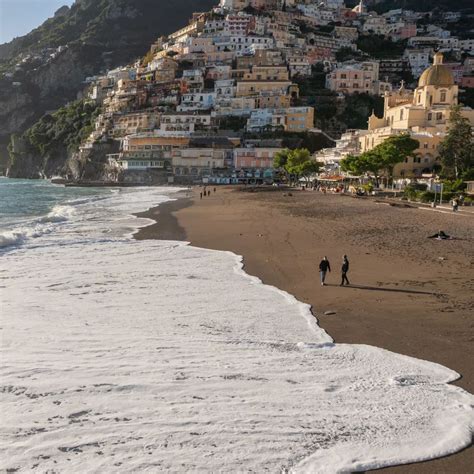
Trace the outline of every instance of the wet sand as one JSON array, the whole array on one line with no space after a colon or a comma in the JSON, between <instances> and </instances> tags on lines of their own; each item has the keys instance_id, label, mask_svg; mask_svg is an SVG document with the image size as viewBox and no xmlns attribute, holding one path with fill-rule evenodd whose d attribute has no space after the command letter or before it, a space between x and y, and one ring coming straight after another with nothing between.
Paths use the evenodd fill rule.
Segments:
<instances>
[{"instance_id":1,"label":"wet sand","mask_svg":"<svg viewBox=\"0 0 474 474\"><path fill-rule=\"evenodd\" d=\"M192 197L170 202L141 214L158 222L139 231L135 238L146 239L186 240L199 247L231 251L244 256L245 268L248 273L259 277L266 283L285 290L311 305L320 325L338 342L374 345L399 353L439 363L459 372L463 377L455 384L474 394L474 214L454 214L408 207L393 207L384 202L329 194L271 189L252 192L248 189L218 188L216 193L200 200L197 189ZM473 473L474 451L472 447L455 455L433 461L381 470L396 473ZM325 255L329 257L332 269L327 280L328 286L320 287L318 271L319 260ZM340 270L343 254L348 254L351 266L348 276L352 286L340 287ZM426 238L441 229L457 240L441 241Z\"/></svg>"}]
</instances>

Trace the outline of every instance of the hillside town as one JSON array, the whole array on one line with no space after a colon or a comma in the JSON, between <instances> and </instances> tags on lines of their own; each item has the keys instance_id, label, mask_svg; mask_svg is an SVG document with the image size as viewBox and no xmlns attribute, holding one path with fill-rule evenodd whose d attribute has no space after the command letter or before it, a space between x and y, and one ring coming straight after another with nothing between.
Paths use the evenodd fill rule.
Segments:
<instances>
[{"instance_id":1,"label":"hillside town","mask_svg":"<svg viewBox=\"0 0 474 474\"><path fill-rule=\"evenodd\" d=\"M420 143L415 156L395 166L394 177L401 180L432 178L437 168L439 144L446 135L451 106L458 104L460 91L474 86L474 39L465 39L452 35L449 26L459 20L458 12L444 12L442 18L430 19L430 14L400 9L378 14L366 6L363 0L353 8L346 7L343 0L222 0L211 12L196 12L185 27L165 37L158 38L145 57L128 66L115 69L102 76L87 78L87 97L101 106L95 129L79 151L86 153L105 142L116 142L117 152L108 154L108 164L121 182L152 184L174 183L193 184L272 183L276 176L274 157L291 143L301 144L317 137L326 147L314 147L312 159L324 164L329 174L340 174L340 159L371 150L390 136L408 134ZM316 72L326 78L323 84L335 106L349 96L371 95L383 102L383 114L372 112L365 129L349 129L334 133L319 126L318 107L302 89ZM390 58L371 57L357 46L363 38L393 43L395 52ZM462 105L460 114L474 124L474 110Z\"/></svg>"}]
</instances>

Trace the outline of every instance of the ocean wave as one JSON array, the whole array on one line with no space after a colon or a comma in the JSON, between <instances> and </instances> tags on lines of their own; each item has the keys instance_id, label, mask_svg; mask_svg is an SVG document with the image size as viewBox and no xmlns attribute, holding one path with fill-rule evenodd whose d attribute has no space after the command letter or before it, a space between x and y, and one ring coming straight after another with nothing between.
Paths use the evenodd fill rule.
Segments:
<instances>
[{"instance_id":1,"label":"ocean wave","mask_svg":"<svg viewBox=\"0 0 474 474\"><path fill-rule=\"evenodd\" d=\"M0 249L11 247L17 247L23 245L27 240L40 237L53 232L58 224L64 223L70 220L74 213L74 208L70 206L63 206L57 205L47 215L36 219L28 223L23 223L22 226L12 230L8 230L0 233Z\"/></svg>"},{"instance_id":2,"label":"ocean wave","mask_svg":"<svg viewBox=\"0 0 474 474\"><path fill-rule=\"evenodd\" d=\"M93 196L81 198L73 199L66 202L70 206L78 206L82 205L89 204L101 201L106 200L113 196L112 192L110 195L100 196Z\"/></svg>"},{"instance_id":3,"label":"ocean wave","mask_svg":"<svg viewBox=\"0 0 474 474\"><path fill-rule=\"evenodd\" d=\"M12 246L17 246L22 244L26 240L27 236L27 232L8 231L6 232L0 233L0 249Z\"/></svg>"},{"instance_id":4,"label":"ocean wave","mask_svg":"<svg viewBox=\"0 0 474 474\"><path fill-rule=\"evenodd\" d=\"M53 208L51 212L45 216L38 219L38 223L59 223L67 221L71 218L74 213L74 208L69 205L64 206L62 205L58 205Z\"/></svg>"}]
</instances>

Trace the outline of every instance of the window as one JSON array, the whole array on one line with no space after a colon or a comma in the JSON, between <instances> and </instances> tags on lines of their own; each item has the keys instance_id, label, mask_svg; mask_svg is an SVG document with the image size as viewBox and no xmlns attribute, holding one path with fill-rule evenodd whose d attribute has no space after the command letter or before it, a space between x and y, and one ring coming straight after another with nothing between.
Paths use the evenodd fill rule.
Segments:
<instances>
[{"instance_id":1,"label":"window","mask_svg":"<svg viewBox=\"0 0 474 474\"><path fill-rule=\"evenodd\" d=\"M439 112L440 113L436 113L436 120L442 120L443 116L443 114Z\"/></svg>"},{"instance_id":2,"label":"window","mask_svg":"<svg viewBox=\"0 0 474 474\"><path fill-rule=\"evenodd\" d=\"M428 147L428 143L424 143L423 146L424 149L427 149Z\"/></svg>"},{"instance_id":3,"label":"window","mask_svg":"<svg viewBox=\"0 0 474 474\"><path fill-rule=\"evenodd\" d=\"M432 113L428 113L428 121L431 121L432 119Z\"/></svg>"},{"instance_id":4,"label":"window","mask_svg":"<svg viewBox=\"0 0 474 474\"><path fill-rule=\"evenodd\" d=\"M441 91L440 96L440 101L442 102L446 102L446 91Z\"/></svg>"},{"instance_id":5,"label":"window","mask_svg":"<svg viewBox=\"0 0 474 474\"><path fill-rule=\"evenodd\" d=\"M400 112L400 120L403 120L404 118L404 109L401 109Z\"/></svg>"}]
</instances>

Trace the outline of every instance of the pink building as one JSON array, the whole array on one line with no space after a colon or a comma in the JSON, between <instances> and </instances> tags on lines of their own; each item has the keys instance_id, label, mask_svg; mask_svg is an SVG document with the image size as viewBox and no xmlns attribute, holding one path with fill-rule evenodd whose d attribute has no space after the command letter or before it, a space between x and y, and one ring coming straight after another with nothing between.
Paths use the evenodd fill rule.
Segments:
<instances>
[{"instance_id":1,"label":"pink building","mask_svg":"<svg viewBox=\"0 0 474 474\"><path fill-rule=\"evenodd\" d=\"M413 37L417 35L417 28L415 23L405 23L403 27L400 28L397 35L397 39L401 40L406 39Z\"/></svg>"},{"instance_id":2,"label":"pink building","mask_svg":"<svg viewBox=\"0 0 474 474\"><path fill-rule=\"evenodd\" d=\"M282 150L281 148L236 148L234 151L234 167L239 170L244 169L273 169L273 160L276 153Z\"/></svg>"}]
</instances>

